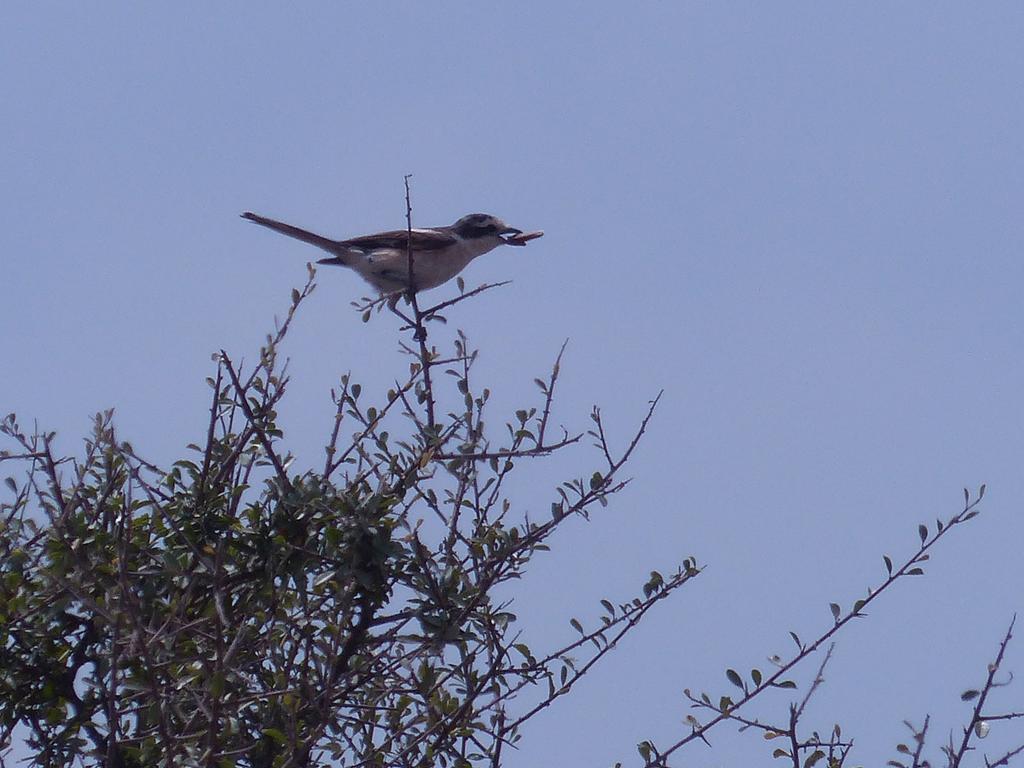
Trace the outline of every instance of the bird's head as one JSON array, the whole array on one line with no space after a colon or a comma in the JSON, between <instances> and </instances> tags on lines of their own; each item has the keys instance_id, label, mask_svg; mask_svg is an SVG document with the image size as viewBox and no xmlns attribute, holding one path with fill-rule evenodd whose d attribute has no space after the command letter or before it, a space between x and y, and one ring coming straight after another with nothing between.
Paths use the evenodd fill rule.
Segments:
<instances>
[{"instance_id":1,"label":"bird's head","mask_svg":"<svg viewBox=\"0 0 1024 768\"><path fill-rule=\"evenodd\" d=\"M474 213L462 217L452 227L456 234L465 239L471 239L492 236L517 235L523 233L519 229L506 225L503 221L492 215L480 213Z\"/></svg>"}]
</instances>

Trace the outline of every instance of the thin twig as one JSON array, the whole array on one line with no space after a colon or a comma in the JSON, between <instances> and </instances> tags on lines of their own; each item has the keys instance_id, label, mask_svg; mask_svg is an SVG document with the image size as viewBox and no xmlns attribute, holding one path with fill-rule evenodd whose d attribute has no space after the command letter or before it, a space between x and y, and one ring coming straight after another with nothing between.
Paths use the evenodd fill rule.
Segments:
<instances>
[{"instance_id":1,"label":"thin twig","mask_svg":"<svg viewBox=\"0 0 1024 768\"><path fill-rule=\"evenodd\" d=\"M275 469L278 478L285 490L289 493L293 492L293 487L285 469L274 449L273 445L265 431L259 423L248 402L246 394L241 385L226 351L221 350L220 357L228 372L237 395L236 401L242 409L249 423L255 431Z\"/></svg>"},{"instance_id":2,"label":"thin twig","mask_svg":"<svg viewBox=\"0 0 1024 768\"><path fill-rule=\"evenodd\" d=\"M994 680L1001 664L1007 647L1011 638L1017 615L1014 615L1000 645L995 661L989 665L987 679L979 694L969 723L964 729L964 735L960 745L951 758L951 768L958 768L964 756L968 750L972 735L976 724L982 721L981 712L989 693L994 687L998 687Z\"/></svg>"},{"instance_id":3,"label":"thin twig","mask_svg":"<svg viewBox=\"0 0 1024 768\"><path fill-rule=\"evenodd\" d=\"M850 622L861 616L864 608L885 592L897 580L905 576L921 561L921 557L956 526L972 518L976 507L981 501L980 495L974 502L966 501L963 509L929 539L923 542L917 551L898 569L892 572L884 582L863 600L856 603L855 608L837 619L831 627L810 644L801 646L800 650L791 660L780 665L776 672L762 681L760 685L746 692L742 698L732 704L729 710L737 710L767 690L776 687L786 674L825 643ZM656 758L646 763L645 768L668 768L667 758L684 746L699 738L721 722L731 719L728 711L719 714L703 725L659 752Z\"/></svg>"}]
</instances>

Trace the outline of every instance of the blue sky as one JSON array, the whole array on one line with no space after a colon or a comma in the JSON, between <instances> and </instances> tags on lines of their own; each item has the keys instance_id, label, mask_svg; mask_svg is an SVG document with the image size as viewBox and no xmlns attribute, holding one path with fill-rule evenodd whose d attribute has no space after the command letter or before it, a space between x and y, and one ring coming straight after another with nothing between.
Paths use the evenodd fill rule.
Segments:
<instances>
[{"instance_id":1,"label":"blue sky","mask_svg":"<svg viewBox=\"0 0 1024 768\"><path fill-rule=\"evenodd\" d=\"M709 569L660 610L569 697L531 724L509 766L630 764L636 741L683 735L683 687L726 692L725 667L748 669L787 649L789 629L809 638L830 623L829 602L849 603L882 578L882 554L898 558L915 547L917 525L958 511L963 486L989 485L983 515L939 547L924 578L900 587L840 639L827 681L808 717L824 731L837 719L858 742L855 763L884 764L907 734L900 721L930 713L938 740L968 715L958 693L978 683L1012 614L1024 608L1022 287L1024 283L1024 7L1016 3L738 3L302 4L4 4L0 11L0 191L5 375L0 380L0 408L59 431L64 449L77 450L94 411L115 406L121 436L157 460L170 460L202 434L212 351L252 356L316 251L246 224L237 214L248 209L340 237L403 225L403 174L413 173L414 224L430 227L480 209L547 236L523 249L499 249L469 267L467 284L513 279L451 317L482 349L479 374L496 391L493 417L525 404L567 337L558 419L569 428L587 429L590 404L601 403L614 436L624 440L658 389L665 399L633 465L634 484L606 512L566 529L522 585L517 611L538 648L572 639L569 617L596 618L599 598L628 599L653 567L667 570L691 553ZM373 392L404 370L389 317L363 325L348 303L367 291L352 273L325 270L289 341L293 383L281 417L300 462L317 462L330 417L329 389L346 370ZM770 749L759 737L721 728L713 744L681 755L687 765L768 764ZM547 509L546 487L597 459L582 450L537 467L521 489L524 506ZM985 745L1021 739L1024 729L1003 723ZM1002 691L1006 709L1023 709L1020 685ZM1024 651L1017 642L1006 663L1019 670Z\"/></svg>"}]
</instances>

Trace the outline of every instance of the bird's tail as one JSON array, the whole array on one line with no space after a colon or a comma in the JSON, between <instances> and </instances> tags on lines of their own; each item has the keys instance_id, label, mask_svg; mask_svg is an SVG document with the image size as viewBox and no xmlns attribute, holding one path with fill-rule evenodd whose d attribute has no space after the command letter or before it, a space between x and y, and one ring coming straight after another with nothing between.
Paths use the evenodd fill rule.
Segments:
<instances>
[{"instance_id":1,"label":"bird's tail","mask_svg":"<svg viewBox=\"0 0 1024 768\"><path fill-rule=\"evenodd\" d=\"M316 246L333 254L333 258L321 260L317 263L327 263L349 265L352 257L348 248L338 241L327 238L295 226L261 216L251 212L244 212L241 217L285 235Z\"/></svg>"}]
</instances>

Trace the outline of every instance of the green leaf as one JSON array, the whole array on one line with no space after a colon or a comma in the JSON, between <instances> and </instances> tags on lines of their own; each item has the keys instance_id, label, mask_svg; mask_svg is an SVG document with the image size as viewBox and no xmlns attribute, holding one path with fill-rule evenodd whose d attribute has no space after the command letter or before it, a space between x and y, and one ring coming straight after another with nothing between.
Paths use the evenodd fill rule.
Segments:
<instances>
[{"instance_id":1,"label":"green leaf","mask_svg":"<svg viewBox=\"0 0 1024 768\"><path fill-rule=\"evenodd\" d=\"M755 668L751 670L751 677L753 681L755 686L760 686L762 681L762 674L759 669Z\"/></svg>"},{"instance_id":2,"label":"green leaf","mask_svg":"<svg viewBox=\"0 0 1024 768\"><path fill-rule=\"evenodd\" d=\"M892 571L892 561L886 554L883 558L887 571L887 572L891 577Z\"/></svg>"},{"instance_id":3,"label":"green leaf","mask_svg":"<svg viewBox=\"0 0 1024 768\"><path fill-rule=\"evenodd\" d=\"M838 604L834 603L830 603L830 609L833 616L836 621L838 621L840 617L842 612L841 608Z\"/></svg>"},{"instance_id":4,"label":"green leaf","mask_svg":"<svg viewBox=\"0 0 1024 768\"><path fill-rule=\"evenodd\" d=\"M906 571L906 575L923 575L924 571L920 568L914 568Z\"/></svg>"},{"instance_id":5,"label":"green leaf","mask_svg":"<svg viewBox=\"0 0 1024 768\"><path fill-rule=\"evenodd\" d=\"M522 643L514 643L513 646L525 659L529 661L533 659L532 653L530 649L526 644Z\"/></svg>"},{"instance_id":6,"label":"green leaf","mask_svg":"<svg viewBox=\"0 0 1024 768\"><path fill-rule=\"evenodd\" d=\"M731 669L727 669L726 674L727 679L734 685L742 689L743 687L743 681L739 674L735 670Z\"/></svg>"},{"instance_id":7,"label":"green leaf","mask_svg":"<svg viewBox=\"0 0 1024 768\"><path fill-rule=\"evenodd\" d=\"M285 735L281 730L274 728L266 728L262 730L262 734L268 737L278 744L285 744L287 740Z\"/></svg>"},{"instance_id":8,"label":"green leaf","mask_svg":"<svg viewBox=\"0 0 1024 768\"><path fill-rule=\"evenodd\" d=\"M314 580L313 584L314 588L319 587L335 578L337 576L337 572L332 570L321 574ZM338 532L332 530L327 532L329 534L333 533L336 537Z\"/></svg>"},{"instance_id":9,"label":"green leaf","mask_svg":"<svg viewBox=\"0 0 1024 768\"><path fill-rule=\"evenodd\" d=\"M981 694L978 690L970 689L963 692L960 697L962 701L969 701L975 698Z\"/></svg>"},{"instance_id":10,"label":"green leaf","mask_svg":"<svg viewBox=\"0 0 1024 768\"><path fill-rule=\"evenodd\" d=\"M211 696L218 699L223 695L225 680L223 673L217 672L212 675L209 686L209 689Z\"/></svg>"},{"instance_id":11,"label":"green leaf","mask_svg":"<svg viewBox=\"0 0 1024 768\"><path fill-rule=\"evenodd\" d=\"M816 764L819 760L825 756L824 751L820 750L816 750L805 760L804 764L804 768L810 768Z\"/></svg>"},{"instance_id":12,"label":"green leaf","mask_svg":"<svg viewBox=\"0 0 1024 768\"><path fill-rule=\"evenodd\" d=\"M919 525L918 531L921 542L924 543L928 536L928 530L926 526L922 524L923 525Z\"/></svg>"}]
</instances>

